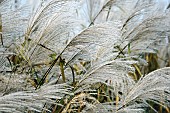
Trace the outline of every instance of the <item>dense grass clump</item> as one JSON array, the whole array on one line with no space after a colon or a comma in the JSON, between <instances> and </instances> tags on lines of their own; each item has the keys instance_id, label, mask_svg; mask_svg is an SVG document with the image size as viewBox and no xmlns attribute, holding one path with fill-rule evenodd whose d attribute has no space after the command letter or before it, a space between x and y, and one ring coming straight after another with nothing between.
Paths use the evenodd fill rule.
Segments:
<instances>
[{"instance_id":1,"label":"dense grass clump","mask_svg":"<svg viewBox=\"0 0 170 113\"><path fill-rule=\"evenodd\" d=\"M37 10L30 13L30 9L28 5L9 10L11 0L7 0L1 3L0 30L1 35L0 54L0 112L12 112L21 113L25 112L32 113L40 112L45 113L102 113L153 113L169 113L170 101L170 47L169 45L170 17L169 6L166 10L162 10L155 0L144 1L142 0L49 0L42 2Z\"/></svg>"}]
</instances>

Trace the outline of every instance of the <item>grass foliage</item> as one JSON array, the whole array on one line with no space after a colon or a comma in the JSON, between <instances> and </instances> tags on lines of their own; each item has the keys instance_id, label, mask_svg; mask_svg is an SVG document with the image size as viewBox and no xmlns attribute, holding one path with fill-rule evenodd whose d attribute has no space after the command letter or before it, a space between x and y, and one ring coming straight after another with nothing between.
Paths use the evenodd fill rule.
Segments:
<instances>
[{"instance_id":1,"label":"grass foliage","mask_svg":"<svg viewBox=\"0 0 170 113\"><path fill-rule=\"evenodd\" d=\"M1 3L0 31L1 35L0 54L0 112L4 113L9 112L21 113L25 112L32 113L40 112L45 113L96 113L100 112L107 113L155 113L170 113L170 66L170 46L169 48L170 15L169 8L162 10L161 6L157 4L155 0L142 1L144 0L54 0L44 1L36 11L30 14L29 11L29 6L20 7L14 10L9 10L10 0L6 0Z\"/></svg>"}]
</instances>

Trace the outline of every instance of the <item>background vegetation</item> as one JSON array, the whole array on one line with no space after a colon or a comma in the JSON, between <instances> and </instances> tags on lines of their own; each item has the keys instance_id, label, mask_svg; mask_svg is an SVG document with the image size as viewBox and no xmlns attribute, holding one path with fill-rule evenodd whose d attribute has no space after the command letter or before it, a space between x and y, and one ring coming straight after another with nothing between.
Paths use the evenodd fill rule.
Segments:
<instances>
[{"instance_id":1,"label":"background vegetation","mask_svg":"<svg viewBox=\"0 0 170 113\"><path fill-rule=\"evenodd\" d=\"M165 10L153 0L63 0L51 0L42 2L39 7L35 12L30 12L29 6L17 7L15 9L9 9L10 5L10 0L6 0L1 3L0 31L1 35L0 56L0 112L4 113L9 112L21 113L25 112L32 113L40 112L45 113L110 113L170 113L170 48L169 42L170 24L170 17L169 6L165 7Z\"/></svg>"}]
</instances>

